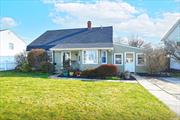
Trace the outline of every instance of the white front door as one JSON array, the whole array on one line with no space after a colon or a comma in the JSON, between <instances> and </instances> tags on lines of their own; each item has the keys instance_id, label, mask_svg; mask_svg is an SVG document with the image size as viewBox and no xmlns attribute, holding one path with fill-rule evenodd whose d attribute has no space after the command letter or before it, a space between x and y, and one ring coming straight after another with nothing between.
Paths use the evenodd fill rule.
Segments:
<instances>
[{"instance_id":1,"label":"white front door","mask_svg":"<svg viewBox=\"0 0 180 120\"><path fill-rule=\"evenodd\" d=\"M134 52L126 52L125 55L125 71L134 72L135 72L135 56Z\"/></svg>"}]
</instances>

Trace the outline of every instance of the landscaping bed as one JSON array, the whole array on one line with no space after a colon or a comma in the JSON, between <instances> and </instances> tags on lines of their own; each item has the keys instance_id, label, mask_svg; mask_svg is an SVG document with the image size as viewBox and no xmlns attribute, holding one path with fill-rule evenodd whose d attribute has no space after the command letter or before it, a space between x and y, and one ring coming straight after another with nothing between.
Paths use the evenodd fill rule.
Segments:
<instances>
[{"instance_id":1,"label":"landscaping bed","mask_svg":"<svg viewBox=\"0 0 180 120\"><path fill-rule=\"evenodd\" d=\"M165 106L165 105L152 95L140 85L138 84L114 82L89 82L70 80L66 81L64 80L48 79L48 74L28 73L12 72L0 72L0 92L1 90L0 99L0 119L3 120L11 119L16 120L57 120L61 119L68 120L92 120L96 119L105 120L145 120L149 119L158 120L169 120L178 119L178 117Z\"/></svg>"},{"instance_id":2,"label":"landscaping bed","mask_svg":"<svg viewBox=\"0 0 180 120\"><path fill-rule=\"evenodd\" d=\"M101 78L97 78L97 79L98 79L103 80L136 80L136 78L132 76L131 75L129 79L126 79L123 77L118 76L120 77L111 77ZM96 80L96 79L96 78L91 78L82 77L72 76L67 76L59 75L56 77L65 78L74 78L83 79L87 79Z\"/></svg>"}]
</instances>

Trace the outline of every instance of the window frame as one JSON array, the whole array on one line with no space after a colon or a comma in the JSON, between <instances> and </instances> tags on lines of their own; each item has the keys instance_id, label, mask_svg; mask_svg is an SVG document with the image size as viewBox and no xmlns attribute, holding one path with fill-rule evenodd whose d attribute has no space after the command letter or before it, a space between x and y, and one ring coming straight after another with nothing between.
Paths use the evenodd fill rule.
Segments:
<instances>
[{"instance_id":1,"label":"window frame","mask_svg":"<svg viewBox=\"0 0 180 120\"><path fill-rule=\"evenodd\" d=\"M114 53L114 64L117 65L123 65L123 53ZM116 55L121 55L121 64L116 64Z\"/></svg>"},{"instance_id":2,"label":"window frame","mask_svg":"<svg viewBox=\"0 0 180 120\"><path fill-rule=\"evenodd\" d=\"M101 64L108 64L107 63L107 50L101 50L101 60ZM102 53L105 52L106 54L105 58L106 56L106 62L104 63L102 61L102 56L103 58L102 54L103 55Z\"/></svg>"},{"instance_id":3,"label":"window frame","mask_svg":"<svg viewBox=\"0 0 180 120\"><path fill-rule=\"evenodd\" d=\"M98 56L99 58L98 54L98 50L94 49L96 50L92 49L87 49L89 50L82 50L82 64L98 64L99 62ZM84 58L85 58L84 53L86 51L95 51L97 55L97 59L95 63L85 63Z\"/></svg>"},{"instance_id":4,"label":"window frame","mask_svg":"<svg viewBox=\"0 0 180 120\"><path fill-rule=\"evenodd\" d=\"M143 53L136 53L136 66L145 66L146 65L146 61L145 54ZM138 55L144 55L144 64L138 64Z\"/></svg>"},{"instance_id":5,"label":"window frame","mask_svg":"<svg viewBox=\"0 0 180 120\"><path fill-rule=\"evenodd\" d=\"M9 46L9 50L14 50L14 43L11 43L10 41Z\"/></svg>"}]
</instances>

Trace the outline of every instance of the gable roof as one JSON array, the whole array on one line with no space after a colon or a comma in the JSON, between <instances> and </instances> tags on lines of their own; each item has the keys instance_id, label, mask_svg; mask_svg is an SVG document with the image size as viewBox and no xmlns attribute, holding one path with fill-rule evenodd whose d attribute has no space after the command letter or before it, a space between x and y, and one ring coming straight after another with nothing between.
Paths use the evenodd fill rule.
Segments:
<instances>
[{"instance_id":1,"label":"gable roof","mask_svg":"<svg viewBox=\"0 0 180 120\"><path fill-rule=\"evenodd\" d=\"M174 30L180 23L180 19L179 18L176 22L166 34L165 34L161 40L162 41L164 41L167 37L168 39L168 37Z\"/></svg>"},{"instance_id":2,"label":"gable roof","mask_svg":"<svg viewBox=\"0 0 180 120\"><path fill-rule=\"evenodd\" d=\"M107 26L109 27L95 27L90 29L86 28L69 29L55 30L46 31L46 32L36 39L26 47L28 51L35 48L42 48L48 50L53 47L56 46L56 48L59 46L63 46L63 45L67 47L70 46L66 44L70 44L73 46L75 45L80 46L78 45L83 46L82 44L83 44L88 47L89 47L88 44L94 44L94 45L98 43L98 44L105 43L113 43L113 31L112 26ZM93 47L92 45L91 47Z\"/></svg>"}]
</instances>

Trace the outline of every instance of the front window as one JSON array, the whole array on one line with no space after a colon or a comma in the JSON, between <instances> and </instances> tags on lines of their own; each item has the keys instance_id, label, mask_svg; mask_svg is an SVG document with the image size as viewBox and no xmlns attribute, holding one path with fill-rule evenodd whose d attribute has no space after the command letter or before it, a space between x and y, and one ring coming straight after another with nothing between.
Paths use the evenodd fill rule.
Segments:
<instances>
[{"instance_id":1,"label":"front window","mask_svg":"<svg viewBox=\"0 0 180 120\"><path fill-rule=\"evenodd\" d=\"M98 51L96 50L85 50L87 51L83 51L83 63L86 64L98 64Z\"/></svg>"},{"instance_id":2,"label":"front window","mask_svg":"<svg viewBox=\"0 0 180 120\"><path fill-rule=\"evenodd\" d=\"M102 64L106 64L107 62L107 51L103 50L105 51L101 51L101 60Z\"/></svg>"},{"instance_id":3,"label":"front window","mask_svg":"<svg viewBox=\"0 0 180 120\"><path fill-rule=\"evenodd\" d=\"M138 55L137 53L137 65L141 65L139 66L143 65L141 66L145 65L145 55L143 53L139 53Z\"/></svg>"},{"instance_id":4,"label":"front window","mask_svg":"<svg viewBox=\"0 0 180 120\"><path fill-rule=\"evenodd\" d=\"M115 53L114 58L114 63L117 64L122 65L123 61L122 57L123 58L122 56L123 55L119 53Z\"/></svg>"},{"instance_id":5,"label":"front window","mask_svg":"<svg viewBox=\"0 0 180 120\"><path fill-rule=\"evenodd\" d=\"M9 49L12 50L14 49L14 44L13 43L9 43Z\"/></svg>"}]
</instances>

